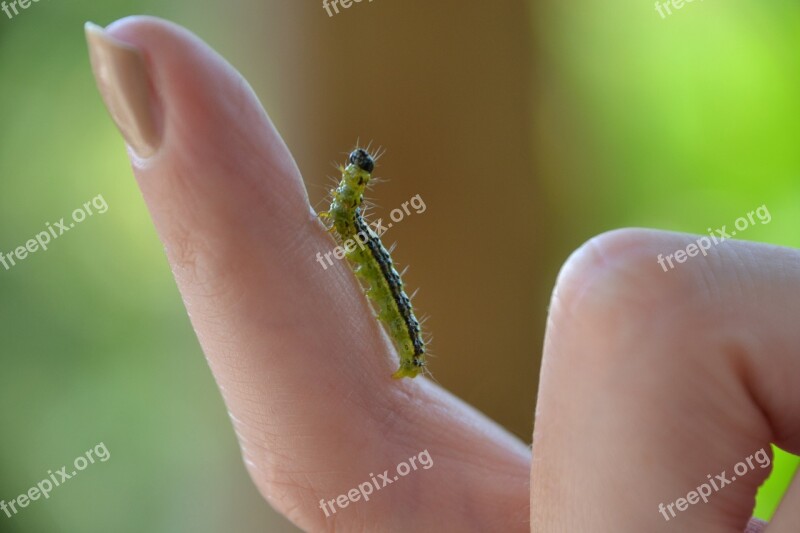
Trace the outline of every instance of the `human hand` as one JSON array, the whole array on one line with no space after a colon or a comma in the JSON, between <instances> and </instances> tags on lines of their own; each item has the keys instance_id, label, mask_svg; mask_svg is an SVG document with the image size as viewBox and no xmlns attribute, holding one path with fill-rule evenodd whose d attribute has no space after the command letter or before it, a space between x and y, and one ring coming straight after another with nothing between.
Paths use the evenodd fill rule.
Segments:
<instances>
[{"instance_id":1,"label":"human hand","mask_svg":"<svg viewBox=\"0 0 800 533\"><path fill-rule=\"evenodd\" d=\"M741 531L752 507L752 494L766 471L758 470L668 522L656 508L659 502L684 495L705 480L705 474L720 472L773 441L796 451L799 361L790 352L795 340L791 319L797 315L798 252L732 241L714 257L666 274L653 265L658 252L679 247L688 237L655 232L623 231L591 241L569 260L559 279L550 316L534 438L534 466L527 446L427 379L392 381L393 350L348 267L341 262L323 271L315 261L316 252L332 248L330 237L312 210L297 166L248 85L231 66L186 30L152 18L136 17L87 31L99 88L128 144L134 170L199 339L229 411L250 475L265 498L298 526L313 531ZM388 469L389 475L366 501L330 502ZM426 449L431 464L393 481L391 471ZM768 531L790 531L797 520L787 504Z\"/></svg>"},{"instance_id":2,"label":"human hand","mask_svg":"<svg viewBox=\"0 0 800 533\"><path fill-rule=\"evenodd\" d=\"M250 475L265 498L297 525L309 531L507 531L527 529L530 457L528 447L466 404L426 379L393 380L393 349L347 266L341 261L323 271L315 256L334 247L330 236L311 208L298 168L248 85L232 67L195 37L172 24L150 18L130 18L111 25L106 32L89 26L88 36L101 92L130 146L134 172L164 247L193 325L228 408ZM326 515L320 505L369 481L373 473L380 486L366 503L363 499ZM394 467L426 450L434 466L420 467L394 482ZM388 469L390 485L378 476Z\"/></svg>"}]
</instances>

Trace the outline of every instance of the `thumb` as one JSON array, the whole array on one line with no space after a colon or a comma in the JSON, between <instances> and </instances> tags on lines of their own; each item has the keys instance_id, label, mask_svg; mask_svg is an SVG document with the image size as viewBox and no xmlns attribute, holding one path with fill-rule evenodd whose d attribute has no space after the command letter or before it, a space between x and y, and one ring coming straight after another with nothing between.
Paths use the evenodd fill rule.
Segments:
<instances>
[{"instance_id":1,"label":"thumb","mask_svg":"<svg viewBox=\"0 0 800 533\"><path fill-rule=\"evenodd\" d=\"M92 64L103 98L127 142L137 180L160 237L194 327L230 413L250 475L269 502L304 529L323 530L334 524L344 530L374 530L376 523L395 530L435 530L443 521L456 531L527 528L529 450L498 427L425 379L392 381L392 349L348 267L341 262L324 270L315 259L317 252L333 249L333 242L312 211L297 166L249 86L231 66L188 31L157 19L137 17L116 22L104 30L91 24L87 29ZM369 504L346 510L355 488L383 471L386 488L370 496ZM398 464L423 451L435 461L403 479ZM394 464L400 476L390 476Z\"/></svg>"}]
</instances>

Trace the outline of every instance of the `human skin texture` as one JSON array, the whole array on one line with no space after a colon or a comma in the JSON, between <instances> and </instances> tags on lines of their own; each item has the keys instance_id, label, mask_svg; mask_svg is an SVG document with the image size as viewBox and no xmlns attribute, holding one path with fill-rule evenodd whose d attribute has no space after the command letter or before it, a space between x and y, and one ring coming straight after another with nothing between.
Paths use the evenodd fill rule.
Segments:
<instances>
[{"instance_id":1,"label":"human skin texture","mask_svg":"<svg viewBox=\"0 0 800 533\"><path fill-rule=\"evenodd\" d=\"M102 96L127 143L133 169L194 328L229 411L247 469L263 498L301 528L310 531L565 531L683 531L742 532L747 525L757 485L769 471L758 468L667 522L658 511L659 502L669 503L773 441L790 451L800 451L800 327L800 254L793 250L732 240L666 274L656 263L656 255L685 247L692 236L644 230L621 230L592 239L569 258L556 283L547 330L532 450L483 415L423 376L410 380L391 380L397 361L390 341L375 318L354 276L343 261L323 270L314 259L317 251L330 249L332 240L312 209L297 166L248 84L228 63L187 30L157 19L133 16L105 28L87 27L93 67ZM326 517L319 503L344 493L426 448L434 464ZM795 485L767 531L788 533L798 521L800 490Z\"/></svg>"}]
</instances>

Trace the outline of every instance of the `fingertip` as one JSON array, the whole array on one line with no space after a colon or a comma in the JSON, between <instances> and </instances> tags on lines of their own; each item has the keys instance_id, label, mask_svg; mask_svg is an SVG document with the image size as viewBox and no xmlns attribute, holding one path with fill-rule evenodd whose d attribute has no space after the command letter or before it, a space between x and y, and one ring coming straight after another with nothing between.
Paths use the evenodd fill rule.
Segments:
<instances>
[{"instance_id":1,"label":"fingertip","mask_svg":"<svg viewBox=\"0 0 800 533\"><path fill-rule=\"evenodd\" d=\"M132 161L145 197L157 202L164 193L187 199L191 188L195 197L224 199L232 204L253 203L262 214L247 210L254 218L263 218L263 210L275 214L282 222L297 227L307 221L309 208L307 193L294 160L251 87L235 68L193 33L171 22L154 17L136 15L117 20L103 29L91 23L87 25L87 34L102 34L121 49L142 59L137 75L145 81L124 77L103 95L122 133L135 153ZM129 119L130 113L115 113L113 108L142 109L141 105L132 105L124 98L132 86L149 88L154 127L159 131L157 149L146 149L150 144L141 142L140 128L129 126L149 122L140 118ZM122 99L123 105L111 105Z\"/></svg>"}]
</instances>

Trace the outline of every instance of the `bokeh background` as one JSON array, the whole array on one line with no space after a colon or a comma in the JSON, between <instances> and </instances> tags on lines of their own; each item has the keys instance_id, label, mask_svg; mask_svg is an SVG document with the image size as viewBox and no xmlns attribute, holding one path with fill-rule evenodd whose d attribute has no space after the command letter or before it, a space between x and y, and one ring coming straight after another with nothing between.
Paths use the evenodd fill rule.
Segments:
<instances>
[{"instance_id":1,"label":"bokeh background","mask_svg":"<svg viewBox=\"0 0 800 533\"><path fill-rule=\"evenodd\" d=\"M0 275L0 499L9 500L102 441L112 459L92 466L10 520L0 513L0 532L297 531L263 502L246 475L227 415L191 328L162 251L130 171L122 143L97 94L89 68L82 26L87 19L103 25L128 14L153 14L181 23L210 43L249 79L296 158L316 207L323 206L332 166L361 138L387 148L377 174L388 180L373 190L379 217L419 193L428 209L395 225L386 237L398 241L397 261L411 265L406 284L422 288L416 302L434 336L432 369L438 381L530 443L546 308L559 266L587 238L613 228L635 225L704 234L766 203L773 220L748 229L744 239L800 247L799 110L800 78L800 4L790 1L698 0L662 19L650 1L378 1L360 3L330 18L318 1L281 0L41 1L11 19L0 13L0 249L7 253L100 193L110 208ZM768 519L798 462L786 455L760 498L756 514Z\"/></svg>"}]
</instances>

